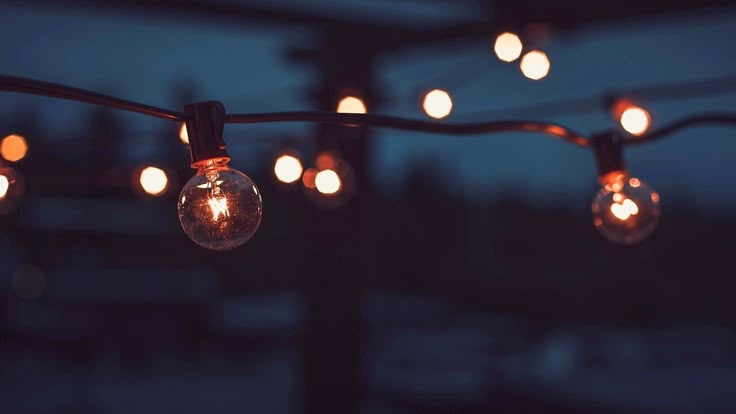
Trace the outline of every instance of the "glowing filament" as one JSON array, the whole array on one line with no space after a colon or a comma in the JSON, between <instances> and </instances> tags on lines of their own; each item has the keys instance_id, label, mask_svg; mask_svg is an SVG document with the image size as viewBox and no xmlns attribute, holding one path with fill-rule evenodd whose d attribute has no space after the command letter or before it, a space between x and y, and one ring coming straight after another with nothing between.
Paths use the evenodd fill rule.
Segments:
<instances>
[{"instance_id":1,"label":"glowing filament","mask_svg":"<svg viewBox=\"0 0 736 414\"><path fill-rule=\"evenodd\" d=\"M617 218L622 221L628 220L631 216L637 215L639 211L638 205L633 201L629 199L625 199L622 203L617 202L611 205L610 209L612 214Z\"/></svg>"},{"instance_id":2,"label":"glowing filament","mask_svg":"<svg viewBox=\"0 0 736 414\"><path fill-rule=\"evenodd\" d=\"M213 215L213 221L218 221L222 215L222 218L226 218L230 217L230 215L227 203L227 199L224 194L220 194L213 197L214 196L209 197L208 202Z\"/></svg>"}]
</instances>

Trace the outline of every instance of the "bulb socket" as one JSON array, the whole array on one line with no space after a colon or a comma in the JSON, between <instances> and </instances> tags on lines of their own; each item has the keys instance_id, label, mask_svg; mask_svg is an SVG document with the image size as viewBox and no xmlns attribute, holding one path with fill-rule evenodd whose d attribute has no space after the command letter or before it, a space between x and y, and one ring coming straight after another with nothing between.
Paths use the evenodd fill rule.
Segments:
<instances>
[{"instance_id":1,"label":"bulb socket","mask_svg":"<svg viewBox=\"0 0 736 414\"><path fill-rule=\"evenodd\" d=\"M599 181L603 182L607 181L610 177L625 173L626 169L625 163L623 157L623 139L621 135L616 132L606 132L593 135L591 142L598 170Z\"/></svg>"},{"instance_id":2,"label":"bulb socket","mask_svg":"<svg viewBox=\"0 0 736 414\"><path fill-rule=\"evenodd\" d=\"M218 101L209 101L205 102L190 104L185 106L184 111L186 118L186 126L189 139L189 145L191 157L191 167L197 169L206 162L212 160L218 160L229 161L230 157L226 150L226 145L223 138L223 134L225 121L225 112L224 105Z\"/></svg>"}]
</instances>

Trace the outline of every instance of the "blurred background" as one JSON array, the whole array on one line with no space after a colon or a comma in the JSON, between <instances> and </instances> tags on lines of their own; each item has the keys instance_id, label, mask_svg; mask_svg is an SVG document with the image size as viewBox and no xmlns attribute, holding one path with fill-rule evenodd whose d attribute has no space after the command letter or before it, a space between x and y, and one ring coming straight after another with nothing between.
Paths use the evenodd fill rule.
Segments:
<instances>
[{"instance_id":1,"label":"blurred background","mask_svg":"<svg viewBox=\"0 0 736 414\"><path fill-rule=\"evenodd\" d=\"M0 412L6 413L376 413L736 413L736 277L732 257L736 244L735 129L715 125L682 131L663 141L626 150L629 169L662 194L662 219L658 230L643 243L624 248L602 239L591 222L590 202L598 187L591 152L542 135L506 134L462 138L350 126L285 123L226 126L225 136L234 166L252 177L264 195L264 217L257 235L243 247L222 254L197 247L180 230L176 212L177 192L192 175L185 135L176 123L55 99L0 93L0 154L17 181L0 205ZM592 4L578 0L407 0L135 1L35 0L0 4L0 73L61 83L177 110L194 101L221 100L229 113L310 110L380 113L447 123L518 119L557 122L586 134L613 129L634 135L693 113L732 110L736 104L736 9L730 1L646 1Z\"/></svg>"}]
</instances>

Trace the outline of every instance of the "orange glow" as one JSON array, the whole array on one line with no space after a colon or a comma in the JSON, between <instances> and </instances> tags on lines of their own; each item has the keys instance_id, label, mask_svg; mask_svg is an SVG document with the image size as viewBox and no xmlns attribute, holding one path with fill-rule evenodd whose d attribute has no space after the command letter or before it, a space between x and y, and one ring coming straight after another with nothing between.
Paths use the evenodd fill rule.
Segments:
<instances>
[{"instance_id":1,"label":"orange glow","mask_svg":"<svg viewBox=\"0 0 736 414\"><path fill-rule=\"evenodd\" d=\"M449 93L440 89L434 89L426 94L424 98L423 105L426 114L431 117L437 119L441 119L446 117L452 112L453 103Z\"/></svg>"},{"instance_id":2,"label":"orange glow","mask_svg":"<svg viewBox=\"0 0 736 414\"><path fill-rule=\"evenodd\" d=\"M623 194L619 193L615 193L614 192L613 197L614 202L619 203L621 203L624 199L624 198Z\"/></svg>"},{"instance_id":3,"label":"orange glow","mask_svg":"<svg viewBox=\"0 0 736 414\"><path fill-rule=\"evenodd\" d=\"M274 172L278 180L284 183L293 183L301 178L303 170L302 164L298 158L290 155L282 155L276 159L274 166Z\"/></svg>"},{"instance_id":4,"label":"orange glow","mask_svg":"<svg viewBox=\"0 0 736 414\"><path fill-rule=\"evenodd\" d=\"M631 106L623 111L620 117L620 122L624 130L635 136L643 135L649 128L651 124L651 116L645 109L635 106Z\"/></svg>"},{"instance_id":5,"label":"orange glow","mask_svg":"<svg viewBox=\"0 0 736 414\"><path fill-rule=\"evenodd\" d=\"M4 175L0 175L0 200L4 199L7 195L8 191L10 187L10 180Z\"/></svg>"},{"instance_id":6,"label":"orange glow","mask_svg":"<svg viewBox=\"0 0 736 414\"><path fill-rule=\"evenodd\" d=\"M140 171L139 181L143 189L147 194L156 196L162 194L168 186L168 178L166 172L160 168L149 166Z\"/></svg>"},{"instance_id":7,"label":"orange glow","mask_svg":"<svg viewBox=\"0 0 736 414\"><path fill-rule=\"evenodd\" d=\"M640 187L641 183L639 179L634 177L632 177L629 181L629 185L634 188L636 188Z\"/></svg>"},{"instance_id":8,"label":"orange glow","mask_svg":"<svg viewBox=\"0 0 736 414\"><path fill-rule=\"evenodd\" d=\"M208 199L208 203L213 215L213 221L218 221L220 217L225 218L230 217L229 209L228 208L227 198L224 194L220 194L215 196Z\"/></svg>"},{"instance_id":9,"label":"orange glow","mask_svg":"<svg viewBox=\"0 0 736 414\"><path fill-rule=\"evenodd\" d=\"M366 107L362 99L352 96L346 96L341 99L338 104L337 109L337 113L352 113L363 114L367 113Z\"/></svg>"},{"instance_id":10,"label":"orange glow","mask_svg":"<svg viewBox=\"0 0 736 414\"><path fill-rule=\"evenodd\" d=\"M335 194L340 191L342 184L341 179L335 171L329 169L321 171L316 175L315 180L315 184L318 191L323 194L330 195Z\"/></svg>"},{"instance_id":11,"label":"orange glow","mask_svg":"<svg viewBox=\"0 0 736 414\"><path fill-rule=\"evenodd\" d=\"M512 62L520 57L523 47L522 43L518 35L506 32L499 35L496 39L494 46L494 51L499 59L505 62Z\"/></svg>"},{"instance_id":12,"label":"orange glow","mask_svg":"<svg viewBox=\"0 0 736 414\"><path fill-rule=\"evenodd\" d=\"M543 52L537 50L531 51L524 55L521 61L520 67L523 74L528 78L534 80L539 80L547 76L550 70L551 65L548 56Z\"/></svg>"},{"instance_id":13,"label":"orange glow","mask_svg":"<svg viewBox=\"0 0 736 414\"><path fill-rule=\"evenodd\" d=\"M632 216L638 214L639 210L638 205L633 201L629 199L625 199L622 203L616 203L612 204L610 208L611 212L614 216L620 220L624 221L628 219Z\"/></svg>"},{"instance_id":14,"label":"orange glow","mask_svg":"<svg viewBox=\"0 0 736 414\"><path fill-rule=\"evenodd\" d=\"M316 159L315 164L318 170L336 169L336 161L335 157L331 154L327 153L321 153Z\"/></svg>"},{"instance_id":15,"label":"orange glow","mask_svg":"<svg viewBox=\"0 0 736 414\"><path fill-rule=\"evenodd\" d=\"M652 202L657 203L659 203L660 199L660 198L659 194L655 192L651 194L651 198Z\"/></svg>"},{"instance_id":16,"label":"orange glow","mask_svg":"<svg viewBox=\"0 0 736 414\"><path fill-rule=\"evenodd\" d=\"M189 144L188 131L187 133L186 123L182 122L180 127L179 134L179 138L181 142L185 144Z\"/></svg>"},{"instance_id":17,"label":"orange glow","mask_svg":"<svg viewBox=\"0 0 736 414\"><path fill-rule=\"evenodd\" d=\"M24 158L27 154L28 146L24 136L13 134L5 137L0 144L0 155L8 161L15 162Z\"/></svg>"},{"instance_id":18,"label":"orange glow","mask_svg":"<svg viewBox=\"0 0 736 414\"><path fill-rule=\"evenodd\" d=\"M303 183L306 188L313 189L315 188L315 179L318 172L319 171L313 168L310 168L305 171L304 172L302 178Z\"/></svg>"}]
</instances>

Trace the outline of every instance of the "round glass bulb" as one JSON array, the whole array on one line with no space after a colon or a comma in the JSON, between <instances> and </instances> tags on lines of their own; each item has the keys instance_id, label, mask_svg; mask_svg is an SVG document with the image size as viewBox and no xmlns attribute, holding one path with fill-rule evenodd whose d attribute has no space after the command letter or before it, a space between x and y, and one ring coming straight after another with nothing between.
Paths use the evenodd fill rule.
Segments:
<instances>
[{"instance_id":1,"label":"round glass bulb","mask_svg":"<svg viewBox=\"0 0 736 414\"><path fill-rule=\"evenodd\" d=\"M594 198L591 208L595 225L605 239L618 244L630 245L641 241L647 237L656 229L660 215L660 195L642 181L635 177L631 177L625 174L620 174L607 182Z\"/></svg>"},{"instance_id":2,"label":"round glass bulb","mask_svg":"<svg viewBox=\"0 0 736 414\"><path fill-rule=\"evenodd\" d=\"M208 249L220 251L229 250L244 244L252 237L258 228L262 217L262 200L259 190L250 178L241 172L230 168L225 160L210 160L198 169L196 175L187 182L180 193L178 203L178 213L181 226L189 238L197 244Z\"/></svg>"}]
</instances>

